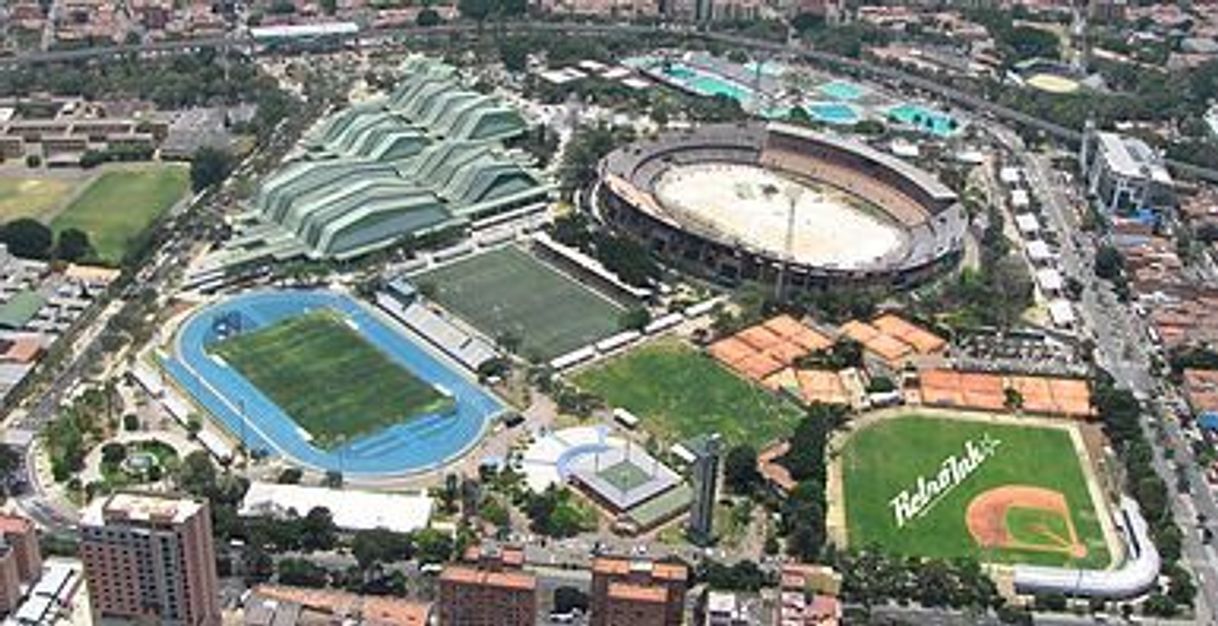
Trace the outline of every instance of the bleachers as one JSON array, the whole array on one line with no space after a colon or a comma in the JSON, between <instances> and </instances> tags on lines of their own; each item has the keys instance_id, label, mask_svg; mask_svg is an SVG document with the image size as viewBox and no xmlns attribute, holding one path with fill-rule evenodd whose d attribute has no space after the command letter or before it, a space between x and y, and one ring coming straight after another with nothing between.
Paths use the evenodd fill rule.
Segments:
<instances>
[{"instance_id":1,"label":"bleachers","mask_svg":"<svg viewBox=\"0 0 1218 626\"><path fill-rule=\"evenodd\" d=\"M877 179L861 173L856 169L802 153L791 152L787 150L768 148L761 153L760 160L761 164L829 183L881 207L891 216L907 227L915 226L926 221L928 214L918 201L896 188L877 183Z\"/></svg>"}]
</instances>

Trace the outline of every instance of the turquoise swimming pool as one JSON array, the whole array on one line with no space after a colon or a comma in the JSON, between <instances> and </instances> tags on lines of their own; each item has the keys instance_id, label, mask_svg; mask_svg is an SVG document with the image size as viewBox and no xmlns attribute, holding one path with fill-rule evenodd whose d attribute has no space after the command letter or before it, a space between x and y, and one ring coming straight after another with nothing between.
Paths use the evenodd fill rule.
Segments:
<instances>
[{"instance_id":1,"label":"turquoise swimming pool","mask_svg":"<svg viewBox=\"0 0 1218 626\"><path fill-rule=\"evenodd\" d=\"M857 99L864 95L867 90L862 86L851 82L839 80L837 80L821 85L817 89L819 92L835 100L844 101L852 101Z\"/></svg>"},{"instance_id":2,"label":"turquoise swimming pool","mask_svg":"<svg viewBox=\"0 0 1218 626\"><path fill-rule=\"evenodd\" d=\"M941 137L949 136L959 131L960 127L959 121L949 114L912 103L905 103L892 108L887 111L887 116L894 121L914 127L922 131Z\"/></svg>"},{"instance_id":3,"label":"turquoise swimming pool","mask_svg":"<svg viewBox=\"0 0 1218 626\"><path fill-rule=\"evenodd\" d=\"M701 95L710 96L722 95L732 98L743 105L753 98L753 91L745 86L693 67L678 63L673 63L661 70L662 74L671 80Z\"/></svg>"},{"instance_id":4,"label":"turquoise swimming pool","mask_svg":"<svg viewBox=\"0 0 1218 626\"><path fill-rule=\"evenodd\" d=\"M854 106L837 102L818 102L804 106L805 110L812 119L826 123L847 125L857 123L862 117Z\"/></svg>"}]
</instances>

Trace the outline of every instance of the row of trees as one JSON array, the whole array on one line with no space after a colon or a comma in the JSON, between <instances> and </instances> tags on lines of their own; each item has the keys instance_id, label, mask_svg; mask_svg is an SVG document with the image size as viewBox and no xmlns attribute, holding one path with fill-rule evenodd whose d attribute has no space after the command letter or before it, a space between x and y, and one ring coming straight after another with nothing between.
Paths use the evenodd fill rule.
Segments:
<instances>
[{"instance_id":1,"label":"row of trees","mask_svg":"<svg viewBox=\"0 0 1218 626\"><path fill-rule=\"evenodd\" d=\"M812 562L821 559L825 546L825 529L827 465L825 455L829 434L845 420L845 408L837 405L814 404L810 407L806 416L796 427L790 439L790 449L779 461L798 483L782 504L780 529L787 538L787 553L803 561Z\"/></svg>"},{"instance_id":2,"label":"row of trees","mask_svg":"<svg viewBox=\"0 0 1218 626\"><path fill-rule=\"evenodd\" d=\"M641 287L647 286L661 277L661 269L647 249L632 238L612 233L595 227L585 214L573 212L556 219L551 229L552 234L557 241L580 250L594 257L626 283Z\"/></svg>"},{"instance_id":3,"label":"row of trees","mask_svg":"<svg viewBox=\"0 0 1218 626\"><path fill-rule=\"evenodd\" d=\"M64 229L56 236L52 229L37 220L30 218L20 218L0 226L0 242L4 243L12 254L22 258L42 260L59 260L69 262L87 261L93 258L95 254L86 232L73 228Z\"/></svg>"}]
</instances>

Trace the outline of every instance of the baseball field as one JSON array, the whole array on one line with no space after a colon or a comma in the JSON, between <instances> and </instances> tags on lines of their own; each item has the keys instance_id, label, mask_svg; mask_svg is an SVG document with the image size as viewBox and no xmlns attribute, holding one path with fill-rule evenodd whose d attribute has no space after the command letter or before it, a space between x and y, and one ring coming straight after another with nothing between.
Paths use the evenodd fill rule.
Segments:
<instances>
[{"instance_id":1,"label":"baseball field","mask_svg":"<svg viewBox=\"0 0 1218 626\"><path fill-rule=\"evenodd\" d=\"M848 542L852 547L877 546L895 553L940 558L971 556L985 562L1038 564L1104 568L1110 560L1097 506L1088 487L1079 452L1068 430L1046 426L909 414L868 424L845 440L839 458Z\"/></svg>"}]
</instances>

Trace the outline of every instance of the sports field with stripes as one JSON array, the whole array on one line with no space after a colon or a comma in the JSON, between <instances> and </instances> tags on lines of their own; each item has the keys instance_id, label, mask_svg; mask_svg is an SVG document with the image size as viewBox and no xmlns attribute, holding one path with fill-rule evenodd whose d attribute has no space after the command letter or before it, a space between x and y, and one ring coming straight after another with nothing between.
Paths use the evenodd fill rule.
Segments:
<instances>
[{"instance_id":1,"label":"sports field with stripes","mask_svg":"<svg viewBox=\"0 0 1218 626\"><path fill-rule=\"evenodd\" d=\"M617 332L623 306L583 285L556 268L514 245L497 249L448 264L421 274L413 279L424 293L496 341L509 336L520 342L518 353L527 357L535 356L547 360L574 350Z\"/></svg>"}]
</instances>

